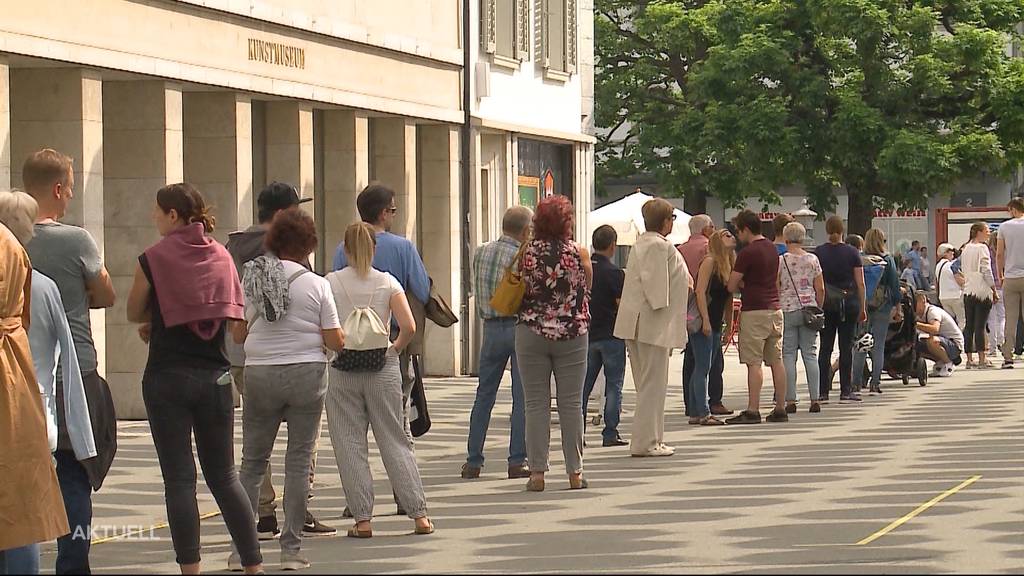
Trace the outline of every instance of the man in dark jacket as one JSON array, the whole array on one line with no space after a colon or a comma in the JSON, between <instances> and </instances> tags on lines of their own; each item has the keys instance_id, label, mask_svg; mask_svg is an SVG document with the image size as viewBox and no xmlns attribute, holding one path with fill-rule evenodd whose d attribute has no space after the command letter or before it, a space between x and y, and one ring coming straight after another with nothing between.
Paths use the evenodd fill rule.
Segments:
<instances>
[{"instance_id":1,"label":"man in dark jacket","mask_svg":"<svg viewBox=\"0 0 1024 576\"><path fill-rule=\"evenodd\" d=\"M226 247L233 259L240 279L244 273L244 264L265 253L264 239L276 214L281 211L312 200L311 198L301 198L293 185L273 181L259 193L257 200L259 223L243 231L231 233ZM280 534L276 514L276 495L271 479L271 470L269 465L260 489L257 530L261 540L272 539ZM243 345L234 344L233 339L227 338L227 347L232 366L231 371L237 390L244 397L244 372L245 358ZM336 534L336 529L320 523L308 510L302 533L307 536L322 536ZM315 447L311 462L309 475L311 488L313 483L317 451ZM304 265L310 268L308 260Z\"/></svg>"}]
</instances>

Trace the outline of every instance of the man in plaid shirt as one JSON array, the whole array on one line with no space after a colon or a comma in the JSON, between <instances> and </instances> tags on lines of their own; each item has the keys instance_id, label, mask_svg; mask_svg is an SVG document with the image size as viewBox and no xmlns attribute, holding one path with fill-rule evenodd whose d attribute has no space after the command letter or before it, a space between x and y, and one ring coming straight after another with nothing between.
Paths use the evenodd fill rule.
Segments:
<instances>
[{"instance_id":1,"label":"man in plaid shirt","mask_svg":"<svg viewBox=\"0 0 1024 576\"><path fill-rule=\"evenodd\" d=\"M526 460L525 425L525 403L515 353L515 316L499 316L490 305L491 297L522 244L529 239L533 212L528 208L514 205L505 212L502 223L503 237L479 247L474 257L472 289L476 300L477 311L484 324L479 366L478 387L471 415L467 462L463 465L461 475L465 479L479 478L484 462L483 448L498 389L506 367L511 359L512 394L513 398L508 464L508 478L529 478L529 471Z\"/></svg>"}]
</instances>

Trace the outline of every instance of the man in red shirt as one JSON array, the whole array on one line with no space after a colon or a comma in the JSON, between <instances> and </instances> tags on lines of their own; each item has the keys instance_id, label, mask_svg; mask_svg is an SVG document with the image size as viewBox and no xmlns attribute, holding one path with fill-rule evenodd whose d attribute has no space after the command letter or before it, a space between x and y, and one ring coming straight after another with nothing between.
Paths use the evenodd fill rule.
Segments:
<instances>
[{"instance_id":1,"label":"man in red shirt","mask_svg":"<svg viewBox=\"0 0 1024 576\"><path fill-rule=\"evenodd\" d=\"M733 293L741 291L742 308L740 317L739 350L740 362L746 365L748 370L748 407L737 416L726 420L727 424L760 424L759 402L763 381L762 363L771 368L775 393L775 409L765 420L772 422L788 422L784 404L786 389L786 375L782 357L783 316L780 305L778 288L779 254L773 243L762 235L760 217L751 211L745 209L735 217L734 222L740 240L745 246L739 253L728 283L728 290Z\"/></svg>"}]
</instances>

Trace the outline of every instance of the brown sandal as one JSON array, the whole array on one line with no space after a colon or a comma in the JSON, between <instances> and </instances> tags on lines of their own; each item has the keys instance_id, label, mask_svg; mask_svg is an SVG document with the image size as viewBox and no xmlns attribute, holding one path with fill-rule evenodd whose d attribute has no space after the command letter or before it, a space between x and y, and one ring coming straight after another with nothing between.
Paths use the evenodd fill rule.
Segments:
<instances>
[{"instance_id":1,"label":"brown sandal","mask_svg":"<svg viewBox=\"0 0 1024 576\"><path fill-rule=\"evenodd\" d=\"M545 484L543 479L536 481L531 477L526 484L526 490L533 492L540 492L544 491Z\"/></svg>"},{"instance_id":2,"label":"brown sandal","mask_svg":"<svg viewBox=\"0 0 1024 576\"><path fill-rule=\"evenodd\" d=\"M699 425L706 426L720 426L726 423L720 420L713 416L707 416L702 418Z\"/></svg>"},{"instance_id":3,"label":"brown sandal","mask_svg":"<svg viewBox=\"0 0 1024 576\"><path fill-rule=\"evenodd\" d=\"M428 520L428 526L425 528L421 528L420 526L416 526L414 533L417 535L428 535L433 534L435 530L434 525L431 521Z\"/></svg>"},{"instance_id":4,"label":"brown sandal","mask_svg":"<svg viewBox=\"0 0 1024 576\"><path fill-rule=\"evenodd\" d=\"M352 527L347 532L347 537L353 538L366 539L372 538L372 530L360 530L356 527Z\"/></svg>"}]
</instances>

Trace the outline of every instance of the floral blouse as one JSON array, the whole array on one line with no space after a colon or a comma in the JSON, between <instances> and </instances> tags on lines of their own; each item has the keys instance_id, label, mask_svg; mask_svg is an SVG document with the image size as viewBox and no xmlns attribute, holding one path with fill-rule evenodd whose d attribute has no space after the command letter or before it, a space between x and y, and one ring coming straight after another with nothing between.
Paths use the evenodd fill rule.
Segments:
<instances>
[{"instance_id":1,"label":"floral blouse","mask_svg":"<svg viewBox=\"0 0 1024 576\"><path fill-rule=\"evenodd\" d=\"M539 335L550 340L569 340L588 333L590 321L589 299L590 294L586 284L586 276L578 246L574 243L534 239L529 243L522 256L521 271L526 290L518 321Z\"/></svg>"}]
</instances>

